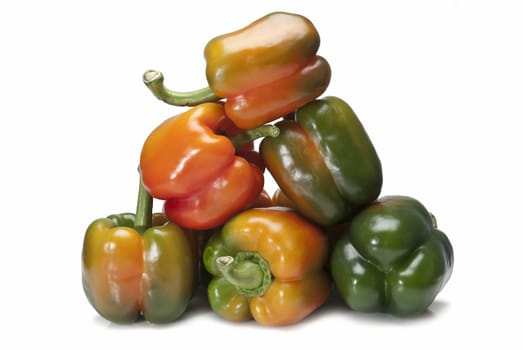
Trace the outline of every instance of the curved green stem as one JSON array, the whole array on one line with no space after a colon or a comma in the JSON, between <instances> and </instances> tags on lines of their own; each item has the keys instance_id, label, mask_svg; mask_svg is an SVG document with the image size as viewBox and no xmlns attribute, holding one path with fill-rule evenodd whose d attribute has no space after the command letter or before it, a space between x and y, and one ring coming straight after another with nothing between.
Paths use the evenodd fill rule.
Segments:
<instances>
[{"instance_id":1,"label":"curved green stem","mask_svg":"<svg viewBox=\"0 0 523 350\"><path fill-rule=\"evenodd\" d=\"M221 256L216 259L217 267L227 281L235 286L240 294L250 297L258 296L262 296L271 284L272 278L268 263L257 253L253 252L238 252L235 257L229 256Z\"/></svg>"},{"instance_id":2,"label":"curved green stem","mask_svg":"<svg viewBox=\"0 0 523 350\"><path fill-rule=\"evenodd\" d=\"M134 228L142 235L147 229L151 227L152 223L152 215L153 199L151 195L147 191L144 186L140 175L139 187L135 219L135 223Z\"/></svg>"},{"instance_id":3,"label":"curved green stem","mask_svg":"<svg viewBox=\"0 0 523 350\"><path fill-rule=\"evenodd\" d=\"M220 100L221 98L215 95L212 90L208 87L189 92L178 92L170 90L164 85L164 77L161 72L154 70L147 70L143 75L143 81L156 98L163 101L168 104L176 106L194 106L206 102L212 102Z\"/></svg>"},{"instance_id":4,"label":"curved green stem","mask_svg":"<svg viewBox=\"0 0 523 350\"><path fill-rule=\"evenodd\" d=\"M255 140L259 138L268 137L276 137L279 135L280 131L278 127L270 124L265 124L267 125L262 125L252 129L247 130L241 133L229 137L235 148L238 149L244 145Z\"/></svg>"}]
</instances>

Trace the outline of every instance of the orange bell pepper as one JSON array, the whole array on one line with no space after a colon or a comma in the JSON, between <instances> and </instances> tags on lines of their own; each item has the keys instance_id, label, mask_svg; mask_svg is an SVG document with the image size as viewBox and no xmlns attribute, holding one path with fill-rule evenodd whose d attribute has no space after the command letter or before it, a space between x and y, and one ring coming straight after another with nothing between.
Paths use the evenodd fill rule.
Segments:
<instances>
[{"instance_id":1,"label":"orange bell pepper","mask_svg":"<svg viewBox=\"0 0 523 350\"><path fill-rule=\"evenodd\" d=\"M326 301L331 289L330 279L324 269L328 253L328 241L319 228L289 209L278 207L248 209L235 216L225 224L222 230L210 238L203 251L203 262L207 271L214 276L208 287L208 298L212 308L217 314L231 321L245 321L253 318L260 324L274 326L295 323L305 318L318 308Z\"/></svg>"},{"instance_id":2,"label":"orange bell pepper","mask_svg":"<svg viewBox=\"0 0 523 350\"><path fill-rule=\"evenodd\" d=\"M249 143L251 139L243 139L244 133L230 138L216 133L227 120L221 103L204 103L176 116L167 119L150 133L144 143L140 158L140 167L143 183L148 192L155 198L164 199L164 212L170 220L184 227L194 229L206 229L219 226L232 216L256 200L263 188L264 181L262 170L250 163L244 158L236 155L235 139L241 139L243 143ZM262 126L266 128L253 131L255 137L265 135L263 131L273 132L278 130L273 126ZM262 130L260 134L255 133Z\"/></svg>"}]
</instances>

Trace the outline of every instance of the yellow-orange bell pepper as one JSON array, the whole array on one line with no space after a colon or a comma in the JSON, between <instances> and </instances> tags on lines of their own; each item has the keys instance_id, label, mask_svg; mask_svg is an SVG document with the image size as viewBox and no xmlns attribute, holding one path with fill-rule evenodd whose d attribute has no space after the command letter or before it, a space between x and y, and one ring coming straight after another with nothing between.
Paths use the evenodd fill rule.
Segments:
<instances>
[{"instance_id":1,"label":"yellow-orange bell pepper","mask_svg":"<svg viewBox=\"0 0 523 350\"><path fill-rule=\"evenodd\" d=\"M319 228L289 209L281 207L248 209L239 214L226 223L222 230L210 238L203 251L203 263L208 272L214 276L208 287L208 296L212 309L221 316L232 321L245 321L253 318L260 324L274 326L296 323L309 315L325 302L330 292L331 282L324 269L328 252L328 241Z\"/></svg>"}]
</instances>

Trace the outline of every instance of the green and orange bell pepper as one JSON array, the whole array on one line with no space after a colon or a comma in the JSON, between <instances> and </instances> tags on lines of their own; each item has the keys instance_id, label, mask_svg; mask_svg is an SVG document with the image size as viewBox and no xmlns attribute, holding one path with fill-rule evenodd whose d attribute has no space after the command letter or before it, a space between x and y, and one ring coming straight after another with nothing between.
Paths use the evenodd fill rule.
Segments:
<instances>
[{"instance_id":1,"label":"green and orange bell pepper","mask_svg":"<svg viewBox=\"0 0 523 350\"><path fill-rule=\"evenodd\" d=\"M235 216L225 224L222 230L210 238L203 251L203 262L206 269L214 276L208 287L208 297L212 309L223 318L233 321L245 321L253 318L260 324L273 326L295 323L305 318L325 302L330 292L331 286L330 278L324 269L328 253L328 241L319 228L289 209L278 207L248 209Z\"/></svg>"},{"instance_id":2,"label":"green and orange bell pepper","mask_svg":"<svg viewBox=\"0 0 523 350\"><path fill-rule=\"evenodd\" d=\"M300 213L322 226L330 226L347 221L359 210L377 198L381 190L382 180L382 172L380 160L372 143L359 119L347 103L336 97L327 97L312 102L297 110L291 119L287 118L275 124L280 130L279 137L263 139L260 146L260 153L265 162L267 168L287 198Z\"/></svg>"},{"instance_id":3,"label":"green and orange bell pepper","mask_svg":"<svg viewBox=\"0 0 523 350\"><path fill-rule=\"evenodd\" d=\"M165 200L164 211L170 220L184 227L198 230L213 228L221 225L229 218L255 201L263 189L264 180L262 170L236 154L236 148L232 141L239 140L240 144L247 144L252 141L251 136L256 137L277 132L277 128L269 125L230 137L215 133L227 119L222 104L209 102L199 105L166 120L153 130L144 142L140 158L140 168L144 185L148 192L155 198Z\"/></svg>"},{"instance_id":4,"label":"green and orange bell pepper","mask_svg":"<svg viewBox=\"0 0 523 350\"><path fill-rule=\"evenodd\" d=\"M316 54L320 44L320 37L314 25L306 18L300 15L282 12L273 12L259 19L239 30L216 37L205 46L204 55L207 63L206 74L209 85L215 94L226 98L225 109L228 116L241 128L250 128L269 122L298 108L322 94L329 84L331 73L328 62Z\"/></svg>"},{"instance_id":5,"label":"green and orange bell pepper","mask_svg":"<svg viewBox=\"0 0 523 350\"><path fill-rule=\"evenodd\" d=\"M116 323L130 323L142 317L152 323L165 323L175 321L184 313L191 299L198 280L198 243L194 234L166 220L163 214L151 215L152 199L141 185L140 187L137 212L114 215L96 220L90 224L85 234L82 252L82 279L85 295L96 311L103 317Z\"/></svg>"},{"instance_id":6,"label":"green and orange bell pepper","mask_svg":"<svg viewBox=\"0 0 523 350\"><path fill-rule=\"evenodd\" d=\"M241 129L250 129L269 122L289 113L320 96L330 84L331 70L327 60L317 54L320 43L320 36L311 21L301 15L283 12L274 12L260 18L241 29L215 37L206 44L204 51L206 63L206 75L209 87L193 92L182 93L169 90L163 85L163 74L151 69L144 74L144 82L157 98L174 105L193 105L225 98L225 111L229 118Z\"/></svg>"}]
</instances>

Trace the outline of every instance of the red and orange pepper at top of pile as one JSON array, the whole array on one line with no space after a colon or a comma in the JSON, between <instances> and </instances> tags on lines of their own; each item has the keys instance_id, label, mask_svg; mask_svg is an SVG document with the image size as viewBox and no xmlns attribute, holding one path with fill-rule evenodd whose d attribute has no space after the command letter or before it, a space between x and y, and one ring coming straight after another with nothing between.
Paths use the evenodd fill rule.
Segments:
<instances>
[{"instance_id":1,"label":"red and orange pepper at top of pile","mask_svg":"<svg viewBox=\"0 0 523 350\"><path fill-rule=\"evenodd\" d=\"M347 103L336 97L319 98L330 84L331 70L326 59L318 55L320 37L313 23L302 15L275 11L240 29L211 39L204 48L205 70L208 86L197 91L181 92L167 89L161 72L148 69L142 79L154 96L170 105L189 108L157 125L144 140L139 160L139 188L136 212L108 216L94 221L86 230L82 253L82 282L87 299L101 316L112 322L127 323L141 318L153 323L174 322L186 311L199 284L203 284L212 310L225 319L236 322L252 319L263 325L276 326L299 322L326 303L333 287L337 288L345 302L354 310L391 313L403 316L417 314L426 310L449 279L453 264L453 250L446 236L436 228L431 214L417 201L408 197L379 198L382 182L381 162L361 122ZM265 177L271 175L279 187L272 197L264 190ZM153 200L163 201L163 212L152 215ZM259 153L254 144L260 138ZM387 294L384 289L387 284L392 292Z\"/></svg>"}]
</instances>

